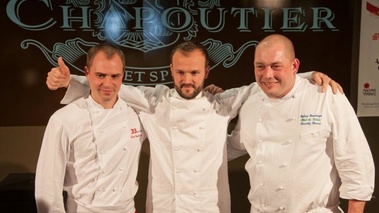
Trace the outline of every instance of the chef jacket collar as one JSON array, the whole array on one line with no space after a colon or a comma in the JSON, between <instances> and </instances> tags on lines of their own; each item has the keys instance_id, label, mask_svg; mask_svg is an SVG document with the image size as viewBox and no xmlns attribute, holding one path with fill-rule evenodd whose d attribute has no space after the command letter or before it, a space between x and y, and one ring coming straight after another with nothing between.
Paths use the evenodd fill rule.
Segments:
<instances>
[{"instance_id":1,"label":"chef jacket collar","mask_svg":"<svg viewBox=\"0 0 379 213\"><path fill-rule=\"evenodd\" d=\"M85 98L86 101L88 106L92 109L104 109L104 107L96 102L92 97L91 95L87 95L89 96ZM123 108L125 104L124 102L124 104L120 103L122 102L120 98L118 97L117 101L116 102L113 107L115 110L115 108L122 109L123 109Z\"/></svg>"},{"instance_id":2,"label":"chef jacket collar","mask_svg":"<svg viewBox=\"0 0 379 213\"><path fill-rule=\"evenodd\" d=\"M180 96L178 92L177 93L176 89L171 89L170 94L171 97L173 97L183 100L189 100L191 99L186 99ZM197 99L202 97L203 96L203 92L201 92L193 99Z\"/></svg>"}]
</instances>

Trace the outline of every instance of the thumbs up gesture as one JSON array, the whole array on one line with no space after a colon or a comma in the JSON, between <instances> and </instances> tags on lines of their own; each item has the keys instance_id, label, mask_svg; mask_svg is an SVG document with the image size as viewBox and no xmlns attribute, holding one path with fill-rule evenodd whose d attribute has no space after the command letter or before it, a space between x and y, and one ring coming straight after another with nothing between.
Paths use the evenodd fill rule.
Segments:
<instances>
[{"instance_id":1,"label":"thumbs up gesture","mask_svg":"<svg viewBox=\"0 0 379 213\"><path fill-rule=\"evenodd\" d=\"M70 74L69 68L66 66L61 56L58 59L58 67L56 67L52 68L48 74L46 82L47 86L50 90L55 90L62 87L66 87L67 88L69 84L71 79Z\"/></svg>"}]
</instances>

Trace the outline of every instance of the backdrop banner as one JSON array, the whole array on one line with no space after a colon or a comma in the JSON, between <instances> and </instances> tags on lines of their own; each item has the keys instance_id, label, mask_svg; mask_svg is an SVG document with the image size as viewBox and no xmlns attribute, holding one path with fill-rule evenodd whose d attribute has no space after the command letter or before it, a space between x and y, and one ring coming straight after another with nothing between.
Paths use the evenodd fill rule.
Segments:
<instances>
[{"instance_id":1,"label":"backdrop banner","mask_svg":"<svg viewBox=\"0 0 379 213\"><path fill-rule=\"evenodd\" d=\"M360 45L359 68L358 98L357 109L357 116L379 116L379 93L376 92L379 87L379 0L369 0L367 1L362 1L361 24Z\"/></svg>"},{"instance_id":2,"label":"backdrop banner","mask_svg":"<svg viewBox=\"0 0 379 213\"><path fill-rule=\"evenodd\" d=\"M284 0L280 1L264 0L174 0L170 1L162 0L9 0L0 2L0 12L2 49L0 58L2 67L0 126L31 126L46 125L50 116L63 105L59 103L66 89L54 91L48 90L45 83L47 73L52 67L57 66L57 57L62 56L72 73L82 75L87 51L96 44L103 42L109 42L121 48L126 53L126 62L124 84L153 86L159 84L172 85L169 66L169 57L172 47L185 40L198 40L208 49L211 60L211 73L204 85L213 83L225 89L249 84L254 81L253 66L253 57L255 46L263 37L275 33L279 33L289 37L294 43L297 57L301 60L300 72L315 70L326 73L342 85L348 97L351 79L354 8L354 0ZM378 41L373 39L373 31L379 28L367 26L365 30L369 31L366 40L371 49L364 65L378 66L372 60L374 49L378 45ZM367 69L369 76L361 82L369 82L369 88L360 86L371 95L379 83L376 68ZM373 12L364 11L363 17L375 21L379 21L374 14L377 7L373 6ZM368 100L361 102L372 103Z\"/></svg>"}]
</instances>

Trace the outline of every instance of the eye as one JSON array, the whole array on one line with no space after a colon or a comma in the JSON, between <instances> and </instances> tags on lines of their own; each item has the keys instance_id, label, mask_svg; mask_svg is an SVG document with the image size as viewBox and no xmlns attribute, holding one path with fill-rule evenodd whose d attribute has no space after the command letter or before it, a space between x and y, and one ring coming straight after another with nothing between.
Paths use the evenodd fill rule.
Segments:
<instances>
[{"instance_id":1,"label":"eye","mask_svg":"<svg viewBox=\"0 0 379 213\"><path fill-rule=\"evenodd\" d=\"M192 71L191 74L192 75L194 76L199 74L199 72L197 71Z\"/></svg>"},{"instance_id":2,"label":"eye","mask_svg":"<svg viewBox=\"0 0 379 213\"><path fill-rule=\"evenodd\" d=\"M105 78L106 75L105 74L97 73L96 76L101 79Z\"/></svg>"},{"instance_id":3,"label":"eye","mask_svg":"<svg viewBox=\"0 0 379 213\"><path fill-rule=\"evenodd\" d=\"M120 78L121 75L117 74L115 75L111 75L112 79L116 79Z\"/></svg>"},{"instance_id":4,"label":"eye","mask_svg":"<svg viewBox=\"0 0 379 213\"><path fill-rule=\"evenodd\" d=\"M264 66L262 65L255 65L255 69L259 70L263 70L264 68Z\"/></svg>"},{"instance_id":5,"label":"eye","mask_svg":"<svg viewBox=\"0 0 379 213\"><path fill-rule=\"evenodd\" d=\"M277 70L281 68L281 66L279 65L272 65L272 69L275 70Z\"/></svg>"}]
</instances>

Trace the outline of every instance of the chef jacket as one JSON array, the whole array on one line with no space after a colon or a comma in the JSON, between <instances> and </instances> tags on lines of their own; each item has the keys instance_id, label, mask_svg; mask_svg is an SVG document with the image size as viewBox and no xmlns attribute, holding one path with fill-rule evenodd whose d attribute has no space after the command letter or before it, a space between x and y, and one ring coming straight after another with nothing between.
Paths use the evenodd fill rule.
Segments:
<instances>
[{"instance_id":1,"label":"chef jacket","mask_svg":"<svg viewBox=\"0 0 379 213\"><path fill-rule=\"evenodd\" d=\"M62 193L64 188L67 192L67 212L93 212L102 213L106 212L129 213L135 213L134 198L139 185L136 181L141 145L145 137L142 127L136 112L120 99L115 104L112 109L105 109L89 96L78 100L56 111L51 117L46 128L36 170L35 195L37 206L39 212L65 212Z\"/></svg>"},{"instance_id":2,"label":"chef jacket","mask_svg":"<svg viewBox=\"0 0 379 213\"><path fill-rule=\"evenodd\" d=\"M173 89L158 84L155 88L147 87L122 86L119 96L139 112L140 118L150 142L150 173L146 204L147 212L159 212L196 213L215 212L230 213L230 198L227 168L226 143L227 129L229 121L236 116L242 103L257 87L246 86L239 88L228 90L224 93L213 96L207 92L201 93L195 98L190 100L184 99ZM68 103L77 97L81 96L90 89L83 86L84 78L73 75L71 82L65 97L61 103Z\"/></svg>"},{"instance_id":3,"label":"chef jacket","mask_svg":"<svg viewBox=\"0 0 379 213\"><path fill-rule=\"evenodd\" d=\"M270 99L262 90L250 96L241 108L236 128L228 138L228 144L230 152L229 158L236 157L233 147L241 150L246 149L250 157L245 167L249 175L251 188L248 197L251 204L251 213L262 212L281 212L302 213L307 212L322 213L331 212L335 213L343 211L338 207L340 198L367 201L371 198L374 187L374 165L371 152L366 139L353 109L345 96L340 94L333 95L329 88L325 93L321 93L321 87L312 85L306 80L297 77L294 88L285 96L279 99Z\"/></svg>"}]
</instances>

